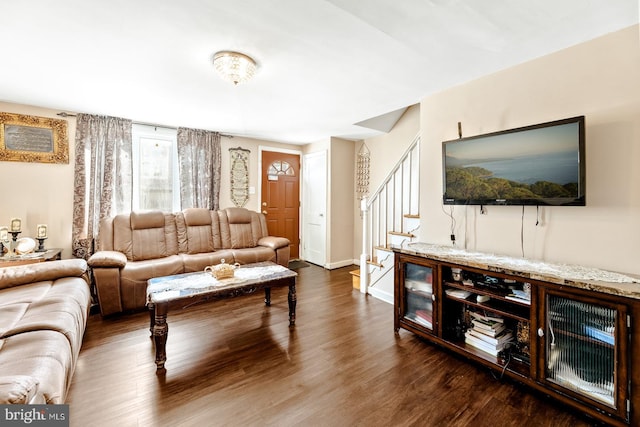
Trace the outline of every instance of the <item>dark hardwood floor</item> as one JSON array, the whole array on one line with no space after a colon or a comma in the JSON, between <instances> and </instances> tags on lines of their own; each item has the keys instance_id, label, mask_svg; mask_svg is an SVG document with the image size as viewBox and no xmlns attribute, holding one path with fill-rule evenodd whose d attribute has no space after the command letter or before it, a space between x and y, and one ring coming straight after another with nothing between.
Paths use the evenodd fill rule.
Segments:
<instances>
[{"instance_id":1,"label":"dark hardwood floor","mask_svg":"<svg viewBox=\"0 0 640 427\"><path fill-rule=\"evenodd\" d=\"M262 294L205 304L184 311L168 313L167 374L156 376L153 341L149 339L148 314L144 312L103 319L98 315L91 316L67 401L70 405L71 426L332 426L532 426L576 427L593 425L590 420L541 395L507 380L500 380L486 369L420 339L405 330L394 335L392 306L352 289L350 267L329 271L315 266L299 269L296 327L288 327L287 289L277 289L272 292L272 307L264 307Z\"/></svg>"}]
</instances>

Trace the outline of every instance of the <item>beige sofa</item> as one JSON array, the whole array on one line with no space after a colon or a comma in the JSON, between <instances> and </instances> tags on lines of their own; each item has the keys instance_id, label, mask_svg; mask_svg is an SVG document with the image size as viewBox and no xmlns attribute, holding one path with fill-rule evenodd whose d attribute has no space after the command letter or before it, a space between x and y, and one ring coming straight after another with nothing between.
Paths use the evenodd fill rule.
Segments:
<instances>
[{"instance_id":1,"label":"beige sofa","mask_svg":"<svg viewBox=\"0 0 640 427\"><path fill-rule=\"evenodd\" d=\"M13 267L0 268L0 404L64 404L76 364L88 318L91 300L86 261L79 259L52 261Z\"/></svg>"},{"instance_id":2,"label":"beige sofa","mask_svg":"<svg viewBox=\"0 0 640 427\"><path fill-rule=\"evenodd\" d=\"M151 278L189 272L202 271L206 266L219 264L223 259L227 263L236 263L244 264L265 261L272 261L284 266L288 265L290 251L289 240L281 237L268 236L266 220L263 214L242 208L229 208L217 211L199 208L190 208L177 213L147 212L134 212L113 217L101 222L97 250L87 262L92 271L102 315L144 308L146 304L146 292L147 280Z\"/></svg>"}]
</instances>

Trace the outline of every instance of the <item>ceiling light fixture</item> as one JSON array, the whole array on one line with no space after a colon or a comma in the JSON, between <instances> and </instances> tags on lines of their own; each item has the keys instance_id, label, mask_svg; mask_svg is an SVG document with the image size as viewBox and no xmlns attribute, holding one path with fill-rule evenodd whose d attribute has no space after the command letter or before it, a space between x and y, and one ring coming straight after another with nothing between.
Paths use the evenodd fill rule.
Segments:
<instances>
[{"instance_id":1,"label":"ceiling light fixture","mask_svg":"<svg viewBox=\"0 0 640 427\"><path fill-rule=\"evenodd\" d=\"M242 53L230 51L220 51L214 55L213 63L217 71L223 79L233 82L235 85L246 82L252 78L256 70L256 63L252 58Z\"/></svg>"}]
</instances>

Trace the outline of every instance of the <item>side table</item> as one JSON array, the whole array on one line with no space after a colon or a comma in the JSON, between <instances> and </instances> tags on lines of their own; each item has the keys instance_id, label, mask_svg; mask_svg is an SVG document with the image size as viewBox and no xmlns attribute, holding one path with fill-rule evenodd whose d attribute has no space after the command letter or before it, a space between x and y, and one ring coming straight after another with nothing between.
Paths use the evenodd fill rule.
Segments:
<instances>
[{"instance_id":1,"label":"side table","mask_svg":"<svg viewBox=\"0 0 640 427\"><path fill-rule=\"evenodd\" d=\"M0 268L23 265L31 264L46 261L61 260L62 248L53 248L43 252L39 253L33 253L25 255L9 257L5 256L0 256ZM38 254L38 256L33 255Z\"/></svg>"}]
</instances>

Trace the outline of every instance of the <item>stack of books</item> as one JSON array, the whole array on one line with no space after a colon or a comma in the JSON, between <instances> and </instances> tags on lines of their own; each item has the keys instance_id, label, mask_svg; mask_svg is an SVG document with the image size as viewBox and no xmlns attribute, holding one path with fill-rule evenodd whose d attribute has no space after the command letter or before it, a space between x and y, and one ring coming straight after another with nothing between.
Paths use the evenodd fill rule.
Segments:
<instances>
[{"instance_id":1,"label":"stack of books","mask_svg":"<svg viewBox=\"0 0 640 427\"><path fill-rule=\"evenodd\" d=\"M530 293L524 292L526 291L520 290L514 289L513 291L512 289L510 294L506 296L506 299L519 302L525 304L530 305L531 303L530 298Z\"/></svg>"},{"instance_id":2,"label":"stack of books","mask_svg":"<svg viewBox=\"0 0 640 427\"><path fill-rule=\"evenodd\" d=\"M457 289L453 288L450 288L445 290L446 295L457 298L462 299L464 299L468 298L471 294L471 292L464 290Z\"/></svg>"},{"instance_id":3,"label":"stack of books","mask_svg":"<svg viewBox=\"0 0 640 427\"><path fill-rule=\"evenodd\" d=\"M419 323L428 328L433 329L432 322L432 315L431 311L423 310L416 310L415 320Z\"/></svg>"},{"instance_id":4,"label":"stack of books","mask_svg":"<svg viewBox=\"0 0 640 427\"><path fill-rule=\"evenodd\" d=\"M475 312L470 312L472 327L465 332L465 343L490 354L496 356L513 340L513 332L505 327L504 319L498 316L486 315Z\"/></svg>"}]
</instances>

